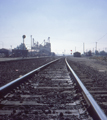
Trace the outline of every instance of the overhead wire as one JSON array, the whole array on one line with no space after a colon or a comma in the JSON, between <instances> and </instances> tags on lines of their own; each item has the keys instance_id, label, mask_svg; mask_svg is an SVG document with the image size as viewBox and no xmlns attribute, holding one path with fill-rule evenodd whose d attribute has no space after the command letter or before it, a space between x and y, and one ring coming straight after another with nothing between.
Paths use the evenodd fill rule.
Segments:
<instances>
[{"instance_id":1,"label":"overhead wire","mask_svg":"<svg viewBox=\"0 0 107 120\"><path fill-rule=\"evenodd\" d=\"M102 37L97 40L98 42L100 40L107 35L107 32L106 34L102 36Z\"/></svg>"}]
</instances>

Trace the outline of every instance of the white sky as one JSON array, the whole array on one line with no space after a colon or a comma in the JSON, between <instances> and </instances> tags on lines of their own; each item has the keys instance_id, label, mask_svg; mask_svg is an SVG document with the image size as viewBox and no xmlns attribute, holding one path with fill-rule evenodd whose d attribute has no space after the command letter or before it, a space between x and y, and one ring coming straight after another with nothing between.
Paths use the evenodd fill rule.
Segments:
<instances>
[{"instance_id":1,"label":"white sky","mask_svg":"<svg viewBox=\"0 0 107 120\"><path fill-rule=\"evenodd\" d=\"M22 43L22 35L26 35L25 43L28 48L31 44L31 40L30 36L31 34L33 38L40 43L42 43L45 38L46 41L49 36L51 38L50 39L52 51L59 54L65 51L65 53L69 53L70 55L70 50L74 51L75 53L75 49L80 52L83 53L83 42L85 45L85 51L91 50L95 49L96 41L97 43L97 49L101 51L106 49L107 52L107 0L0 0L0 47L9 48L10 48L11 44L13 49L14 48L18 45Z\"/></svg>"}]
</instances>

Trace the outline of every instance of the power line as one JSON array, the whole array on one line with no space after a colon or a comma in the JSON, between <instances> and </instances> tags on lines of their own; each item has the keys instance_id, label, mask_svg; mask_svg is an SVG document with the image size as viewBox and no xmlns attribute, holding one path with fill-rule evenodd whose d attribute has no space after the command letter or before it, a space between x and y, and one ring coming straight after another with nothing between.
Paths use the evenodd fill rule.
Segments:
<instances>
[{"instance_id":1,"label":"power line","mask_svg":"<svg viewBox=\"0 0 107 120\"><path fill-rule=\"evenodd\" d=\"M101 40L103 37L107 35L107 33L104 35L99 39L97 41Z\"/></svg>"}]
</instances>

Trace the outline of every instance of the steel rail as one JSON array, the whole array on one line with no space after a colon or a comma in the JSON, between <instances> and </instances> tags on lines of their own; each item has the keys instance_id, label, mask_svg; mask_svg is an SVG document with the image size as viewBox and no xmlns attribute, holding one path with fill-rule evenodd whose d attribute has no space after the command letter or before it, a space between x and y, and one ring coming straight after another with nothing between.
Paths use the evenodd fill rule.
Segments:
<instances>
[{"instance_id":1,"label":"steel rail","mask_svg":"<svg viewBox=\"0 0 107 120\"><path fill-rule=\"evenodd\" d=\"M89 112L92 112L90 113L95 120L107 120L107 117L106 116L100 107L96 102L92 96L83 84L76 74L73 70L68 63L66 59L65 60L65 61L67 65L67 66L75 79L77 82L80 88L83 93L85 98L87 101L89 107L88 111L89 109Z\"/></svg>"},{"instance_id":2,"label":"steel rail","mask_svg":"<svg viewBox=\"0 0 107 120\"><path fill-rule=\"evenodd\" d=\"M35 69L28 73L19 78L16 79L11 82L10 82L5 85L1 87L0 88L0 97L2 97L8 93L13 89L23 82L30 78L31 78L32 75L37 73L42 69L51 64L59 60L60 59L62 58L58 58L58 59L52 61L41 66L36 69Z\"/></svg>"}]
</instances>

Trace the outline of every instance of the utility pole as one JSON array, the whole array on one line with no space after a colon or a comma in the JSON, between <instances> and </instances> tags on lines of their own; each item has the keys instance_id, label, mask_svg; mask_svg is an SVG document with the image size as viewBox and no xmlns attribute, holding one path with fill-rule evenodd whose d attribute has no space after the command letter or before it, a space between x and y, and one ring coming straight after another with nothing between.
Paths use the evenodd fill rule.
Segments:
<instances>
[{"instance_id":1,"label":"utility pole","mask_svg":"<svg viewBox=\"0 0 107 120\"><path fill-rule=\"evenodd\" d=\"M34 41L34 37L33 39L33 43L32 47L33 51L33 56L35 56L35 50Z\"/></svg>"},{"instance_id":2,"label":"utility pole","mask_svg":"<svg viewBox=\"0 0 107 120\"><path fill-rule=\"evenodd\" d=\"M31 57L32 55L32 34L31 36Z\"/></svg>"},{"instance_id":3,"label":"utility pole","mask_svg":"<svg viewBox=\"0 0 107 120\"><path fill-rule=\"evenodd\" d=\"M94 53L94 47L93 49L93 55Z\"/></svg>"},{"instance_id":4,"label":"utility pole","mask_svg":"<svg viewBox=\"0 0 107 120\"><path fill-rule=\"evenodd\" d=\"M85 44L83 42L83 53L84 55L85 48Z\"/></svg>"},{"instance_id":5,"label":"utility pole","mask_svg":"<svg viewBox=\"0 0 107 120\"><path fill-rule=\"evenodd\" d=\"M96 52L97 50L97 41L96 43Z\"/></svg>"},{"instance_id":6,"label":"utility pole","mask_svg":"<svg viewBox=\"0 0 107 120\"><path fill-rule=\"evenodd\" d=\"M97 41L96 43L96 55L97 53Z\"/></svg>"}]
</instances>

